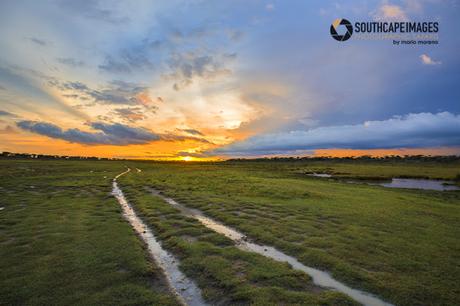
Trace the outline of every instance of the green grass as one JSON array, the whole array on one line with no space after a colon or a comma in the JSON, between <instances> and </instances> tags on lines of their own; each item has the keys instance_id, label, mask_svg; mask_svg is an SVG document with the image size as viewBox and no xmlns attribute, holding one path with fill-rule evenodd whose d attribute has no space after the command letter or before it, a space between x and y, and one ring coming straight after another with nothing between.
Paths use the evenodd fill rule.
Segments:
<instances>
[{"instance_id":1,"label":"green grass","mask_svg":"<svg viewBox=\"0 0 460 306\"><path fill-rule=\"evenodd\" d=\"M405 175L450 178L460 171L457 164L435 166L431 165L385 165L314 163L264 163L235 162L207 164L169 164L139 163L135 165L143 170L133 181L135 190L142 190L143 186L154 186L184 204L201 209L207 214L248 234L251 238L276 247L297 258L305 264L328 270L337 278L351 285L376 294L398 305L460 305L459 267L460 253L460 193L418 190L387 189L382 187L336 182L297 175L297 168L332 168L355 175L374 176L376 168L383 168L377 173L394 176Z\"/></svg>"},{"instance_id":2,"label":"green grass","mask_svg":"<svg viewBox=\"0 0 460 306\"><path fill-rule=\"evenodd\" d=\"M356 305L353 301L339 293L323 289L313 285L309 276L302 272L293 270L288 264L276 262L261 255L241 251L234 247L231 240L208 229L196 220L185 216L158 197L146 193L144 189L133 183L137 179L138 173L131 173L118 179L126 197L142 217L153 229L164 246L181 260L180 268L190 277L196 281L203 292L204 298L213 305L345 305Z\"/></svg>"},{"instance_id":3,"label":"green grass","mask_svg":"<svg viewBox=\"0 0 460 306\"><path fill-rule=\"evenodd\" d=\"M0 212L0 305L177 305L175 298L169 293L160 270L152 264L148 258L140 240L136 237L129 224L122 219L121 211L117 202L110 194L111 188L111 179L123 166L118 163L51 161L1 161L0 194L0 207L5 207Z\"/></svg>"},{"instance_id":4,"label":"green grass","mask_svg":"<svg viewBox=\"0 0 460 306\"><path fill-rule=\"evenodd\" d=\"M159 198L151 195L144 187L154 187L189 207L197 207L212 217L238 229L256 241L274 246L298 259L305 264L329 271L338 279L351 286L369 291L396 305L460 305L460 192L392 189L309 177L306 172L326 172L348 178L426 177L440 179L455 179L460 172L459 163L414 162L318 162L260 162L184 163L3 160L0 181L0 229L0 305L176 305L177 301L168 290L161 272L148 257L141 241L122 217L119 205L110 194L112 177L124 170L125 165L142 169L141 173L133 172L120 178L120 185L135 208L150 225L165 247L181 260L180 266L184 273L197 282L207 300L213 304L232 305L346 305L354 303L341 294L315 287L308 276L262 256L238 250L228 239L207 229L195 220L185 217Z\"/></svg>"}]
</instances>

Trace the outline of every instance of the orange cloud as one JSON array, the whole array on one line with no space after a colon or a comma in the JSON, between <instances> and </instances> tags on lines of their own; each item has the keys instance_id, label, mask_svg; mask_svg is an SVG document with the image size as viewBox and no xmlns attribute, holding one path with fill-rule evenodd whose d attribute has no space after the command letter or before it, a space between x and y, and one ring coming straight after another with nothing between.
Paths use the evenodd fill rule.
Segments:
<instances>
[{"instance_id":1,"label":"orange cloud","mask_svg":"<svg viewBox=\"0 0 460 306\"><path fill-rule=\"evenodd\" d=\"M177 153L183 151L196 147L203 148L203 144L198 141L187 139L183 141L164 141L162 140L147 144L139 145L113 146L114 145L86 145L75 143L70 143L66 141L57 139L51 139L47 137L38 135L19 133L0 133L0 151L4 151L26 153L86 156L111 157L136 159L134 158L151 159L178 159Z\"/></svg>"}]
</instances>

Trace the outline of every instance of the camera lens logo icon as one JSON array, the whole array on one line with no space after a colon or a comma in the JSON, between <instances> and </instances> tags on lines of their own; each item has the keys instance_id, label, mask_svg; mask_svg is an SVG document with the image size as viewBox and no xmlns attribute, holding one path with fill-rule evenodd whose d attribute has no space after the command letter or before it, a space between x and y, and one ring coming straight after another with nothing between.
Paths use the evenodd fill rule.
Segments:
<instances>
[{"instance_id":1,"label":"camera lens logo icon","mask_svg":"<svg viewBox=\"0 0 460 306\"><path fill-rule=\"evenodd\" d=\"M344 19L337 19L331 24L330 29L330 33L333 38L338 41L345 41L349 39L352 36L353 32L353 27L352 25L348 20ZM346 32L342 35L338 34L337 30L343 26L346 28Z\"/></svg>"}]
</instances>

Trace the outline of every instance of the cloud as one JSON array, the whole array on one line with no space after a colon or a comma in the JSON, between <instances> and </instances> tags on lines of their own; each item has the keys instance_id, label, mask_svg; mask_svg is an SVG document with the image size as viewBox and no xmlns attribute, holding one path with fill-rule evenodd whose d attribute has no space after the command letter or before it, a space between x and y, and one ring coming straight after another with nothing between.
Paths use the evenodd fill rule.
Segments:
<instances>
[{"instance_id":1,"label":"cloud","mask_svg":"<svg viewBox=\"0 0 460 306\"><path fill-rule=\"evenodd\" d=\"M190 50L195 49L200 50L209 49L206 45L206 40L214 35L219 37L223 34L214 27L204 25L197 27L191 27L184 30L179 30L174 26L157 35L149 35L145 38L129 46L125 46L116 52L105 56L104 62L98 66L100 70L110 73L132 73L141 70L152 70L156 67L152 61L157 63L158 69L162 66L161 62L166 57L170 58L169 63L173 70L179 66L185 61L196 67L199 61L213 59L209 56L208 58L193 51L184 52L184 50ZM243 33L236 30L228 30L226 34L230 40L236 41L240 39Z\"/></svg>"},{"instance_id":2,"label":"cloud","mask_svg":"<svg viewBox=\"0 0 460 306\"><path fill-rule=\"evenodd\" d=\"M236 54L211 55L199 54L195 52L187 52L185 53L173 53L169 61L169 65L172 71L167 77L174 79L176 81L173 86L174 90L179 90L193 83L194 78L201 78L211 80L223 75L231 74L231 70L225 67L228 62L236 57Z\"/></svg>"},{"instance_id":3,"label":"cloud","mask_svg":"<svg viewBox=\"0 0 460 306\"><path fill-rule=\"evenodd\" d=\"M27 39L32 42L38 45L42 46L46 46L48 43L44 40L34 37L28 37Z\"/></svg>"},{"instance_id":4,"label":"cloud","mask_svg":"<svg viewBox=\"0 0 460 306\"><path fill-rule=\"evenodd\" d=\"M90 145L118 145L120 146L134 144L146 144L155 141L169 141L173 142L190 140L205 143L211 143L207 140L200 137L176 135L171 133L165 134L160 134L154 133L149 130L144 128L134 127L118 123L112 123L92 122L87 124L97 132L88 132L75 128L65 130L54 124L50 123L24 120L17 122L17 126L22 129L28 131L53 138L65 140L74 143L78 143Z\"/></svg>"},{"instance_id":5,"label":"cloud","mask_svg":"<svg viewBox=\"0 0 460 306\"><path fill-rule=\"evenodd\" d=\"M6 111L0 110L0 116L13 117L18 117L14 114Z\"/></svg>"},{"instance_id":6,"label":"cloud","mask_svg":"<svg viewBox=\"0 0 460 306\"><path fill-rule=\"evenodd\" d=\"M171 142L178 141L184 141L189 140L203 143L212 144L214 144L213 143L202 137L191 136L187 136L179 135L171 133L167 133L169 134L160 134L161 139L165 141L173 141Z\"/></svg>"},{"instance_id":7,"label":"cloud","mask_svg":"<svg viewBox=\"0 0 460 306\"><path fill-rule=\"evenodd\" d=\"M9 68L0 66L0 81L8 85L8 89L14 89L21 92L23 96L33 98L36 103L41 103L51 105L57 108L75 116L86 120L89 119L87 115L70 106L56 98L31 79L30 76L37 78L42 81L45 81L52 85L58 81L54 78L46 75L38 71L31 69L22 68L18 66L12 66Z\"/></svg>"},{"instance_id":8,"label":"cloud","mask_svg":"<svg viewBox=\"0 0 460 306\"><path fill-rule=\"evenodd\" d=\"M106 72L115 73L129 73L135 70L140 70L153 69L154 67L153 63L150 61L144 51L145 50L125 50L115 59L113 56L107 55L103 64L99 65L98 68Z\"/></svg>"},{"instance_id":9,"label":"cloud","mask_svg":"<svg viewBox=\"0 0 460 306\"><path fill-rule=\"evenodd\" d=\"M98 68L107 72L122 73L131 72L131 68L126 63L119 61L115 60L113 57L108 55L109 56L106 56L104 64L99 65Z\"/></svg>"},{"instance_id":10,"label":"cloud","mask_svg":"<svg viewBox=\"0 0 460 306\"><path fill-rule=\"evenodd\" d=\"M118 108L114 110L114 113L121 118L126 121L130 122L134 122L145 119L146 118L144 110L140 107L130 107L126 108Z\"/></svg>"},{"instance_id":11,"label":"cloud","mask_svg":"<svg viewBox=\"0 0 460 306\"><path fill-rule=\"evenodd\" d=\"M431 58L431 57L426 54L423 54L418 57L421 59L422 64L427 65L439 65L443 62L439 61L436 61Z\"/></svg>"},{"instance_id":12,"label":"cloud","mask_svg":"<svg viewBox=\"0 0 460 306\"><path fill-rule=\"evenodd\" d=\"M102 3L97 0L80 1L66 0L62 0L60 3L63 8L69 11L70 14L80 15L86 18L104 22L117 25L118 24L126 23L130 21L130 19L126 17L122 16L118 16L114 10L102 7ZM113 2L112 5L113 8Z\"/></svg>"},{"instance_id":13,"label":"cloud","mask_svg":"<svg viewBox=\"0 0 460 306\"><path fill-rule=\"evenodd\" d=\"M107 124L98 122L94 122L89 124L94 130L98 130L100 132L86 132L75 128L64 130L53 124L44 122L28 121L20 121L16 125L24 130L53 138L60 139L75 143L79 143L93 145L119 145L140 144L144 144L161 139L158 135L146 129L133 127L117 123L113 124Z\"/></svg>"},{"instance_id":14,"label":"cloud","mask_svg":"<svg viewBox=\"0 0 460 306\"><path fill-rule=\"evenodd\" d=\"M83 61L72 58L59 58L55 59L60 63L71 67L81 67L85 65L85 64Z\"/></svg>"},{"instance_id":15,"label":"cloud","mask_svg":"<svg viewBox=\"0 0 460 306\"><path fill-rule=\"evenodd\" d=\"M146 106L152 102L148 94L148 88L139 84L135 83L113 80L107 84L104 88L97 90L92 88L81 82L63 82L55 81L49 82L50 85L56 87L65 92L63 96L82 99L89 98L93 99L95 103L108 104L119 104L132 105L141 104Z\"/></svg>"},{"instance_id":16,"label":"cloud","mask_svg":"<svg viewBox=\"0 0 460 306\"><path fill-rule=\"evenodd\" d=\"M408 21L409 19L404 9L400 6L392 4L386 1L385 0L373 14L374 20L379 21Z\"/></svg>"},{"instance_id":17,"label":"cloud","mask_svg":"<svg viewBox=\"0 0 460 306\"><path fill-rule=\"evenodd\" d=\"M209 153L228 155L278 154L288 151L338 148L343 149L373 149L406 148L449 146L460 146L460 116L447 112L433 114L429 113L421 113L398 116L383 121L368 121L361 124L353 125L331 126L314 128L309 130L300 130L255 136L243 141L234 143Z\"/></svg>"},{"instance_id":18,"label":"cloud","mask_svg":"<svg viewBox=\"0 0 460 306\"><path fill-rule=\"evenodd\" d=\"M194 135L204 136L204 134L197 130L193 129L180 129L180 130L189 134Z\"/></svg>"},{"instance_id":19,"label":"cloud","mask_svg":"<svg viewBox=\"0 0 460 306\"><path fill-rule=\"evenodd\" d=\"M176 156L181 157L185 157L187 156L200 158L204 157L208 157L208 156L202 153L198 152L193 152L181 151L177 153L176 152Z\"/></svg>"}]
</instances>

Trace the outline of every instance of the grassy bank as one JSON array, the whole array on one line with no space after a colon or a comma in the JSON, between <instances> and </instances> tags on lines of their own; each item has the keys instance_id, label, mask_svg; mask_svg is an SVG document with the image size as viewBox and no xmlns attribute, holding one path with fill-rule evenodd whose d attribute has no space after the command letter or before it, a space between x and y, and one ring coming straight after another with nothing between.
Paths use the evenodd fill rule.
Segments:
<instances>
[{"instance_id":1,"label":"grassy bank","mask_svg":"<svg viewBox=\"0 0 460 306\"><path fill-rule=\"evenodd\" d=\"M117 202L110 194L111 188L111 178L122 169L122 163L81 161L0 161L1 174L0 179L0 233L0 304L5 305L177 305L175 298L170 294L160 271L147 257L141 242L134 234L128 223L122 219L121 211Z\"/></svg>"}]
</instances>

